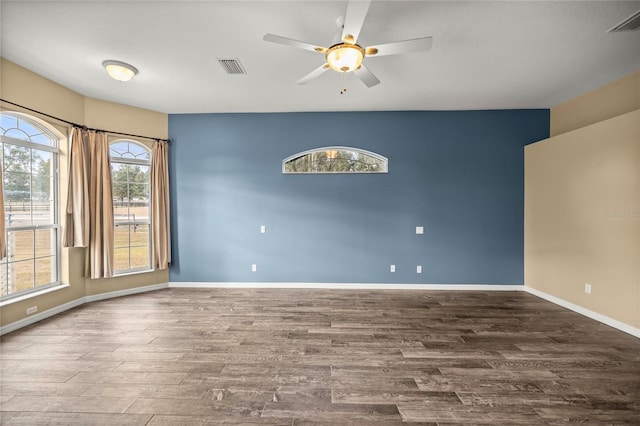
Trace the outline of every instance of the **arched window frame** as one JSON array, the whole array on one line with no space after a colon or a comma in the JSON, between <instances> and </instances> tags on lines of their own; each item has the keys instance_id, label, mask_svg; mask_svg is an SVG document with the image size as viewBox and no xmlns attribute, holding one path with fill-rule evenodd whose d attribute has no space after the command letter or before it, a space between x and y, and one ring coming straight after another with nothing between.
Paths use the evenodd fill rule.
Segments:
<instances>
[{"instance_id":1,"label":"arched window frame","mask_svg":"<svg viewBox=\"0 0 640 426\"><path fill-rule=\"evenodd\" d=\"M112 191L114 195L114 246L115 256L114 275L120 275L142 272L152 271L152 257L150 187L151 149L141 141L129 138L109 138L109 151L112 170ZM116 189L114 179L114 164L118 165L146 167L147 171L146 187L147 211L145 216L137 216L131 211L132 207L131 202L127 196L127 202L116 200ZM132 262L132 250L137 247L145 247L148 253L145 266L135 266L136 262ZM118 153L115 148L119 144L126 143L142 149L145 157L136 156L128 150ZM144 244L132 244L132 239L142 230L146 227L148 237ZM117 232L122 231L123 227L127 227L128 245L119 245L120 237ZM120 258L121 253L125 248L127 252L127 268L119 268L122 262Z\"/></svg>"},{"instance_id":2,"label":"arched window frame","mask_svg":"<svg viewBox=\"0 0 640 426\"><path fill-rule=\"evenodd\" d=\"M388 173L388 159L380 154L354 147L340 146L329 146L311 149L294 154L286 158L282 162L282 173L285 174L381 174ZM363 171L338 171L327 170L291 171L287 170L287 164L302 157L317 154L324 154L326 159L327 154L333 153L337 156L340 151L345 152L349 152L353 155L361 155L371 157L380 162L381 167L377 170L373 171L369 170Z\"/></svg>"},{"instance_id":3,"label":"arched window frame","mask_svg":"<svg viewBox=\"0 0 640 426\"><path fill-rule=\"evenodd\" d=\"M61 257L60 251L59 194L59 145L66 137L50 124L36 117L23 113L3 110L0 114L1 123L0 128L0 160L3 166L2 184L5 188L5 229L8 252L7 258L0 260L0 285L4 287L0 293L0 300L9 300L35 293L60 284ZM11 194L7 194L5 182L7 169L6 156L6 145L11 145L28 151L30 156L29 189L24 198L22 212L11 213L14 207ZM37 187L34 181L34 152L39 156L43 154L50 155L48 193ZM29 267L28 262L32 262L31 287L16 289L18 287L27 287L26 281L22 282ZM30 232L33 232L32 246L27 248L33 252L28 257L24 247ZM14 119L17 127L9 128L8 123ZM36 133L28 133L23 129L31 127ZM23 216L14 222L13 215ZM19 234L24 241L15 242ZM28 219L24 216L28 206Z\"/></svg>"}]
</instances>

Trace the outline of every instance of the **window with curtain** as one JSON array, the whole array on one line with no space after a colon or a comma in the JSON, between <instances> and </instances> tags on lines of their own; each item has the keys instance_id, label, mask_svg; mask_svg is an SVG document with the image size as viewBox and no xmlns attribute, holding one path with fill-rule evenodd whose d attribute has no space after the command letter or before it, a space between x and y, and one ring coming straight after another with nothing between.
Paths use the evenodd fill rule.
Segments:
<instances>
[{"instance_id":1,"label":"window with curtain","mask_svg":"<svg viewBox=\"0 0 640 426\"><path fill-rule=\"evenodd\" d=\"M2 179L4 198L5 235L7 247L7 256L0 261L0 298L9 298L39 290L59 283L59 243L58 198L57 186L58 178L58 146L62 136L51 127L38 119L20 113L2 112L0 116L0 159L2 166Z\"/></svg>"},{"instance_id":2,"label":"window with curtain","mask_svg":"<svg viewBox=\"0 0 640 426\"><path fill-rule=\"evenodd\" d=\"M114 269L115 274L119 274L151 270L150 203L150 149L138 142L130 140L115 140L110 143L110 158L112 173L112 192L113 198L115 246L114 251L115 258Z\"/></svg>"}]
</instances>

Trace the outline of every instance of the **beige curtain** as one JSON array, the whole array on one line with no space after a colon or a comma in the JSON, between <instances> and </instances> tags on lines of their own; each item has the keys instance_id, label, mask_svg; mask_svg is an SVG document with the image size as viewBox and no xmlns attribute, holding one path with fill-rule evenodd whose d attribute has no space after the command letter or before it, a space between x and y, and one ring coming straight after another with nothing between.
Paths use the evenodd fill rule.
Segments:
<instances>
[{"instance_id":1,"label":"beige curtain","mask_svg":"<svg viewBox=\"0 0 640 426\"><path fill-rule=\"evenodd\" d=\"M169 173L168 168L168 142L157 141L153 147L152 152L150 176L151 184L151 200L153 259L155 269L167 269L171 262L170 239Z\"/></svg>"},{"instance_id":2,"label":"beige curtain","mask_svg":"<svg viewBox=\"0 0 640 426\"><path fill-rule=\"evenodd\" d=\"M109 157L109 146L106 133L90 131L89 136L90 164L89 171L90 182L89 189L90 233L89 239L88 262L89 271L87 271L90 278L104 278L113 276L114 256L114 230L113 203L111 181L111 169Z\"/></svg>"},{"instance_id":3,"label":"beige curtain","mask_svg":"<svg viewBox=\"0 0 640 426\"><path fill-rule=\"evenodd\" d=\"M71 132L69 159L68 189L65 216L65 231L63 235L63 247L87 247L89 244L89 228L90 224L89 215L89 149L88 132L74 127Z\"/></svg>"},{"instance_id":4,"label":"beige curtain","mask_svg":"<svg viewBox=\"0 0 640 426\"><path fill-rule=\"evenodd\" d=\"M4 182L0 182L0 259L6 258L7 254L6 238L5 227L4 201L3 183ZM2 171L2 166L0 163L0 177L3 176Z\"/></svg>"}]
</instances>

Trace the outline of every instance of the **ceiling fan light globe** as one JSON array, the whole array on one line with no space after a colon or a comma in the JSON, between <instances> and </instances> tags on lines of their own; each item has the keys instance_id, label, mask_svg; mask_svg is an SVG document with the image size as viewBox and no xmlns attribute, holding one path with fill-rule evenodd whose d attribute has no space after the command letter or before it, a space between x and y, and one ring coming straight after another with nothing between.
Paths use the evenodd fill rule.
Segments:
<instances>
[{"instance_id":1,"label":"ceiling fan light globe","mask_svg":"<svg viewBox=\"0 0 640 426\"><path fill-rule=\"evenodd\" d=\"M341 72L350 72L360 67L361 64L364 58L364 50L359 45L342 43L333 46L327 51L326 56L327 63L334 71Z\"/></svg>"}]
</instances>

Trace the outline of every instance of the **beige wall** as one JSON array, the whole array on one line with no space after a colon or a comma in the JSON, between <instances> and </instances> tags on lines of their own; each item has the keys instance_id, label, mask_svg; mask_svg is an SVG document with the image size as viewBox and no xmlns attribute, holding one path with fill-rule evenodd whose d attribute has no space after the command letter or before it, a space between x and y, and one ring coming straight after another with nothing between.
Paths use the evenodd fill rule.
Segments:
<instances>
[{"instance_id":1,"label":"beige wall","mask_svg":"<svg viewBox=\"0 0 640 426\"><path fill-rule=\"evenodd\" d=\"M611 117L617 92L626 103L631 96L618 90L621 85L635 89L634 98L640 97L640 86L628 82L637 80L637 73L593 93L593 97L586 95L552 110L552 121L570 123L580 127L525 147L525 285L613 319L635 328L640 328L640 108ZM592 293L588 295L584 292L585 283L592 284ZM582 111L590 111L578 119ZM602 111L593 111L600 104ZM571 111L570 104L577 110Z\"/></svg>"},{"instance_id":2,"label":"beige wall","mask_svg":"<svg viewBox=\"0 0 640 426\"><path fill-rule=\"evenodd\" d=\"M630 112L640 109L640 70L608 84L596 90L554 107L551 110L550 136L554 136Z\"/></svg>"},{"instance_id":3,"label":"beige wall","mask_svg":"<svg viewBox=\"0 0 640 426\"><path fill-rule=\"evenodd\" d=\"M168 118L166 114L140 109L85 97L1 58L0 67L0 97L7 100L74 122L86 125L90 127L161 138L166 138L168 134ZM99 280L85 279L83 275L84 261L84 249L62 249L62 264L61 277L63 282L71 285L67 288L3 306L0 311L0 327L26 318L26 308L34 305L38 306L39 313L86 296L154 284L164 283L168 282L168 271L164 270ZM60 147L60 196L61 208L66 198L66 170L68 141L64 140ZM66 125L54 122L45 117L40 117L50 122L66 136L69 132ZM6 104L3 104L1 109L25 112ZM139 141L149 144L147 140Z\"/></svg>"}]
</instances>

